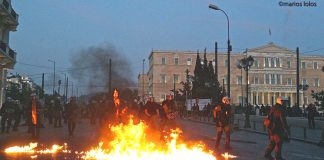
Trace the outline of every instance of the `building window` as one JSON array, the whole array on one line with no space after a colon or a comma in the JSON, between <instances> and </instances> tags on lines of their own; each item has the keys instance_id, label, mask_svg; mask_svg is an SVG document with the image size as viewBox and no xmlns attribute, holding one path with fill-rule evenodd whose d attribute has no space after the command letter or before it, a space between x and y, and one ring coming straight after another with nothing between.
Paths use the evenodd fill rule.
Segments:
<instances>
[{"instance_id":1,"label":"building window","mask_svg":"<svg viewBox=\"0 0 324 160\"><path fill-rule=\"evenodd\" d=\"M258 77L254 77L254 84L259 84L259 78Z\"/></svg>"},{"instance_id":2,"label":"building window","mask_svg":"<svg viewBox=\"0 0 324 160\"><path fill-rule=\"evenodd\" d=\"M238 103L242 105L243 105L243 97L242 96L238 96L239 103L238 101Z\"/></svg>"},{"instance_id":3,"label":"building window","mask_svg":"<svg viewBox=\"0 0 324 160\"><path fill-rule=\"evenodd\" d=\"M224 84L227 84L227 76L225 76L223 80Z\"/></svg>"},{"instance_id":4,"label":"building window","mask_svg":"<svg viewBox=\"0 0 324 160\"><path fill-rule=\"evenodd\" d=\"M264 67L269 67L269 58L267 57L265 57L265 60Z\"/></svg>"},{"instance_id":5,"label":"building window","mask_svg":"<svg viewBox=\"0 0 324 160\"><path fill-rule=\"evenodd\" d=\"M242 76L237 76L237 84L242 84Z\"/></svg>"},{"instance_id":6,"label":"building window","mask_svg":"<svg viewBox=\"0 0 324 160\"><path fill-rule=\"evenodd\" d=\"M174 58L174 64L177 65L179 64L179 58Z\"/></svg>"},{"instance_id":7,"label":"building window","mask_svg":"<svg viewBox=\"0 0 324 160\"><path fill-rule=\"evenodd\" d=\"M228 62L227 58L224 62L225 67L227 67L228 66Z\"/></svg>"},{"instance_id":8,"label":"building window","mask_svg":"<svg viewBox=\"0 0 324 160\"><path fill-rule=\"evenodd\" d=\"M291 61L289 59L287 62L287 68L291 68Z\"/></svg>"},{"instance_id":9,"label":"building window","mask_svg":"<svg viewBox=\"0 0 324 160\"><path fill-rule=\"evenodd\" d=\"M165 74L161 74L160 77L160 83L167 83L166 79L166 75Z\"/></svg>"},{"instance_id":10,"label":"building window","mask_svg":"<svg viewBox=\"0 0 324 160\"><path fill-rule=\"evenodd\" d=\"M320 85L320 83L318 82L320 82L319 78L315 78L314 81L314 85L315 87L319 87Z\"/></svg>"},{"instance_id":11,"label":"building window","mask_svg":"<svg viewBox=\"0 0 324 160\"><path fill-rule=\"evenodd\" d=\"M270 58L271 62L270 64L271 66L269 67L274 68L275 66L275 59L274 58Z\"/></svg>"},{"instance_id":12,"label":"building window","mask_svg":"<svg viewBox=\"0 0 324 160\"><path fill-rule=\"evenodd\" d=\"M304 85L308 84L306 79L304 77L302 80L302 85Z\"/></svg>"},{"instance_id":13,"label":"building window","mask_svg":"<svg viewBox=\"0 0 324 160\"><path fill-rule=\"evenodd\" d=\"M318 63L317 62L313 62L313 69L318 69Z\"/></svg>"},{"instance_id":14,"label":"building window","mask_svg":"<svg viewBox=\"0 0 324 160\"><path fill-rule=\"evenodd\" d=\"M275 84L276 82L276 78L275 74L270 74L271 78L271 84Z\"/></svg>"},{"instance_id":15,"label":"building window","mask_svg":"<svg viewBox=\"0 0 324 160\"><path fill-rule=\"evenodd\" d=\"M258 60L255 59L254 61L254 65L253 66L257 68L259 67L259 63Z\"/></svg>"},{"instance_id":16,"label":"building window","mask_svg":"<svg viewBox=\"0 0 324 160\"><path fill-rule=\"evenodd\" d=\"M166 98L166 94L164 93L162 93L160 97L160 101L164 101Z\"/></svg>"},{"instance_id":17,"label":"building window","mask_svg":"<svg viewBox=\"0 0 324 160\"><path fill-rule=\"evenodd\" d=\"M301 62L301 67L302 69L306 69L306 62Z\"/></svg>"},{"instance_id":18,"label":"building window","mask_svg":"<svg viewBox=\"0 0 324 160\"><path fill-rule=\"evenodd\" d=\"M276 84L282 84L281 81L282 83L281 79L281 76L282 75L278 74L276 76Z\"/></svg>"},{"instance_id":19,"label":"building window","mask_svg":"<svg viewBox=\"0 0 324 160\"><path fill-rule=\"evenodd\" d=\"M175 74L174 75L174 79L173 77L174 83L179 83L179 75Z\"/></svg>"},{"instance_id":20,"label":"building window","mask_svg":"<svg viewBox=\"0 0 324 160\"><path fill-rule=\"evenodd\" d=\"M270 74L265 74L265 84L270 84Z\"/></svg>"},{"instance_id":21,"label":"building window","mask_svg":"<svg viewBox=\"0 0 324 160\"><path fill-rule=\"evenodd\" d=\"M275 67L277 68L281 67L280 58L276 58L275 57L276 61Z\"/></svg>"},{"instance_id":22,"label":"building window","mask_svg":"<svg viewBox=\"0 0 324 160\"><path fill-rule=\"evenodd\" d=\"M187 58L187 65L192 65L192 58Z\"/></svg>"},{"instance_id":23,"label":"building window","mask_svg":"<svg viewBox=\"0 0 324 160\"><path fill-rule=\"evenodd\" d=\"M164 57L162 57L161 62L162 65L165 65L166 63L166 58Z\"/></svg>"},{"instance_id":24,"label":"building window","mask_svg":"<svg viewBox=\"0 0 324 160\"><path fill-rule=\"evenodd\" d=\"M293 79L289 78L287 80L287 85L292 85L292 80Z\"/></svg>"}]
</instances>

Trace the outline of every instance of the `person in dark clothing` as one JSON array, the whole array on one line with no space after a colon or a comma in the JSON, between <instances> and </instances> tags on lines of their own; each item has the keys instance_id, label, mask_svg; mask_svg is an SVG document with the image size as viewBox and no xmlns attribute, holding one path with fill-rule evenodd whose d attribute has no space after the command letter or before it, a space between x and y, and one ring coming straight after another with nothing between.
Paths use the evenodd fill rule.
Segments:
<instances>
[{"instance_id":1,"label":"person in dark clothing","mask_svg":"<svg viewBox=\"0 0 324 160\"><path fill-rule=\"evenodd\" d=\"M97 107L97 101L93 100L91 100L88 106L89 111L90 115L90 124L94 125L95 124L96 124Z\"/></svg>"},{"instance_id":2,"label":"person in dark clothing","mask_svg":"<svg viewBox=\"0 0 324 160\"><path fill-rule=\"evenodd\" d=\"M260 109L260 115L263 116L265 115L265 107L262 103Z\"/></svg>"},{"instance_id":3,"label":"person in dark clothing","mask_svg":"<svg viewBox=\"0 0 324 160\"><path fill-rule=\"evenodd\" d=\"M226 137L225 145L225 149L228 150L231 148L230 145L230 129L232 121L232 115L233 117L232 110L230 104L230 98L226 96L222 98L222 104L216 106L214 109L213 113L214 121L216 124L217 136L216 138L215 149L218 149L223 131L224 129Z\"/></svg>"},{"instance_id":4,"label":"person in dark clothing","mask_svg":"<svg viewBox=\"0 0 324 160\"><path fill-rule=\"evenodd\" d=\"M30 120L28 130L30 134L31 132L32 138L33 139L38 139L40 135L41 121L40 117L40 113L39 109L41 106L41 105L38 99L37 99L35 94L32 94L31 98L30 107L28 108Z\"/></svg>"},{"instance_id":5,"label":"person in dark clothing","mask_svg":"<svg viewBox=\"0 0 324 160\"><path fill-rule=\"evenodd\" d=\"M76 125L77 119L77 112L78 108L75 97L71 97L71 98L70 102L66 105L66 114L68 126L68 131L70 136L73 136Z\"/></svg>"},{"instance_id":6,"label":"person in dark clothing","mask_svg":"<svg viewBox=\"0 0 324 160\"><path fill-rule=\"evenodd\" d=\"M14 118L15 122L14 121L13 131L18 131L18 127L20 123L21 117L22 112L19 105L19 101L17 99L14 103L15 110L15 114Z\"/></svg>"},{"instance_id":7,"label":"person in dark clothing","mask_svg":"<svg viewBox=\"0 0 324 160\"><path fill-rule=\"evenodd\" d=\"M173 100L171 95L168 95L166 100L163 101L159 112L160 114L161 122L160 126L161 138L163 138L164 134L170 129L174 129L176 126L176 116L177 114L175 104Z\"/></svg>"},{"instance_id":8,"label":"person in dark clothing","mask_svg":"<svg viewBox=\"0 0 324 160\"><path fill-rule=\"evenodd\" d=\"M275 159L278 160L282 160L282 148L283 142L287 137L288 139L289 131L288 126L285 115L283 104L282 97L278 97L276 100L276 104L272 107L268 115L270 122L270 124L268 128L269 139L269 143L266 149L265 154L265 158L272 159L274 158L270 155L274 149L275 155Z\"/></svg>"},{"instance_id":9,"label":"person in dark clothing","mask_svg":"<svg viewBox=\"0 0 324 160\"><path fill-rule=\"evenodd\" d=\"M53 113L54 117L54 126L55 128L60 127L62 127L62 121L61 123L63 109L60 103L60 100L58 99L56 99L54 103Z\"/></svg>"},{"instance_id":10,"label":"person in dark clothing","mask_svg":"<svg viewBox=\"0 0 324 160\"><path fill-rule=\"evenodd\" d=\"M160 107L159 104L155 103L153 97L148 97L148 101L147 102L144 106L144 113L146 116L146 118L145 118L148 124L154 129L158 129L158 123L160 118L158 117L160 116L159 111Z\"/></svg>"},{"instance_id":11,"label":"person in dark clothing","mask_svg":"<svg viewBox=\"0 0 324 160\"><path fill-rule=\"evenodd\" d=\"M1 128L1 133L4 133L6 129L6 133L9 133L12 122L13 119L14 121L16 111L15 104L14 104L12 99L9 96L6 101L2 106L0 111L1 119L1 124L2 130ZM7 127L6 125L7 122Z\"/></svg>"},{"instance_id":12,"label":"person in dark clothing","mask_svg":"<svg viewBox=\"0 0 324 160\"><path fill-rule=\"evenodd\" d=\"M308 119L309 128L311 128L315 129L315 121L314 116L315 118L316 112L317 112L314 104L309 104L309 105L306 109L308 113L307 115Z\"/></svg>"},{"instance_id":13,"label":"person in dark clothing","mask_svg":"<svg viewBox=\"0 0 324 160\"><path fill-rule=\"evenodd\" d=\"M54 100L51 100L49 106L48 104L47 113L50 126L52 124L53 124L54 110L55 104Z\"/></svg>"},{"instance_id":14,"label":"person in dark clothing","mask_svg":"<svg viewBox=\"0 0 324 160\"><path fill-rule=\"evenodd\" d=\"M250 128L251 127L250 122L250 116L252 113L252 106L249 102L249 104L247 104L245 111L245 123L244 128Z\"/></svg>"}]
</instances>

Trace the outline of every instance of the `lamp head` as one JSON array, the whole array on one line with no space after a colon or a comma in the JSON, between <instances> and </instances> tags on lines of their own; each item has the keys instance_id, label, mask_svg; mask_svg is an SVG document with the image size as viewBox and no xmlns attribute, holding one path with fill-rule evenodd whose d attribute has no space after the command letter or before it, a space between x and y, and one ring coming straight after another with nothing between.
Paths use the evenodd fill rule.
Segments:
<instances>
[{"instance_id":1,"label":"lamp head","mask_svg":"<svg viewBox=\"0 0 324 160\"><path fill-rule=\"evenodd\" d=\"M209 4L209 8L212 9L217 10L221 10L218 6L211 4Z\"/></svg>"}]
</instances>

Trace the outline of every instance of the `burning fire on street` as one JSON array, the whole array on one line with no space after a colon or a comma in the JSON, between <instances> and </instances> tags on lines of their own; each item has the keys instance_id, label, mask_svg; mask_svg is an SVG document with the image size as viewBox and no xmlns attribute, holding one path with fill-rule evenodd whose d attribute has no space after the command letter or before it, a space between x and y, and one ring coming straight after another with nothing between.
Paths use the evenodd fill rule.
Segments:
<instances>
[{"instance_id":1,"label":"burning fire on street","mask_svg":"<svg viewBox=\"0 0 324 160\"><path fill-rule=\"evenodd\" d=\"M72 151L68 148L68 144L60 145L53 145L50 149L39 147L37 143L31 143L25 146L15 146L7 148L4 152L8 155L26 155L30 157L30 159L39 159L40 156L45 155L51 156L56 155L63 155L63 157L68 157L71 155L75 155L73 159L98 160L172 160L179 160L183 159L196 160L200 159L209 160L217 160L214 151L206 149L205 145L201 142L188 142L181 139L182 130L178 128L171 130L163 137L156 136L157 132L159 136L159 131L156 132L149 130L149 128L144 122L134 123L134 118L131 114L128 118L128 123L120 123L116 125L109 125L110 133L108 134L112 136L112 140L102 141L99 143L97 147L83 151ZM236 158L236 156L225 153L222 155L224 159L229 159ZM70 158L63 158L68 159Z\"/></svg>"}]
</instances>

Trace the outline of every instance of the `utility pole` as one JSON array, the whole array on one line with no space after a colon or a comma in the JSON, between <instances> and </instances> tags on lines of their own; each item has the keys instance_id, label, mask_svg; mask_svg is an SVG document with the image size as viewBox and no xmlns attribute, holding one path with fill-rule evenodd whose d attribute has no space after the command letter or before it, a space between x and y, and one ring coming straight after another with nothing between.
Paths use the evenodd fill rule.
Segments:
<instances>
[{"instance_id":1,"label":"utility pole","mask_svg":"<svg viewBox=\"0 0 324 160\"><path fill-rule=\"evenodd\" d=\"M109 77L108 82L109 80L108 84L109 82L108 87L108 94L111 94L112 92L111 87L112 75L111 77L112 73L111 75L112 69L112 62L110 58L109 60L109 75L108 79Z\"/></svg>"},{"instance_id":2,"label":"utility pole","mask_svg":"<svg viewBox=\"0 0 324 160\"><path fill-rule=\"evenodd\" d=\"M49 59L48 61L53 63L54 65L54 73L53 86L53 96L55 93L55 82L56 84L55 75L55 62L56 64L55 60L51 60Z\"/></svg>"},{"instance_id":3,"label":"utility pole","mask_svg":"<svg viewBox=\"0 0 324 160\"><path fill-rule=\"evenodd\" d=\"M42 86L41 90L42 88L41 94L41 98L45 97L44 96L44 72L42 75L42 83L41 88Z\"/></svg>"},{"instance_id":4,"label":"utility pole","mask_svg":"<svg viewBox=\"0 0 324 160\"><path fill-rule=\"evenodd\" d=\"M74 90L73 81L71 82L72 84L71 88L72 87L71 97L72 96L74 96Z\"/></svg>"},{"instance_id":5,"label":"utility pole","mask_svg":"<svg viewBox=\"0 0 324 160\"><path fill-rule=\"evenodd\" d=\"M144 86L145 85L144 80L145 80L144 77L144 67L145 59L143 59L142 73L142 99L144 103L144 100L145 93L144 88L145 90Z\"/></svg>"},{"instance_id":6,"label":"utility pole","mask_svg":"<svg viewBox=\"0 0 324 160\"><path fill-rule=\"evenodd\" d=\"M218 65L217 67L218 61L218 54L217 56L218 52L218 45L216 41L215 43L215 75L217 82L218 80Z\"/></svg>"},{"instance_id":7,"label":"utility pole","mask_svg":"<svg viewBox=\"0 0 324 160\"><path fill-rule=\"evenodd\" d=\"M300 68L299 64L300 66L299 59L299 48L298 46L296 50L297 60L297 66L296 73L297 71L296 76L296 97L297 95L296 102L298 108L300 106L300 102L299 97L300 99L299 90L300 89L299 86L300 83L299 78Z\"/></svg>"},{"instance_id":8,"label":"utility pole","mask_svg":"<svg viewBox=\"0 0 324 160\"><path fill-rule=\"evenodd\" d=\"M67 103L67 99L68 91L68 76L66 79L66 88L65 92L66 90L65 95L65 103Z\"/></svg>"}]
</instances>

